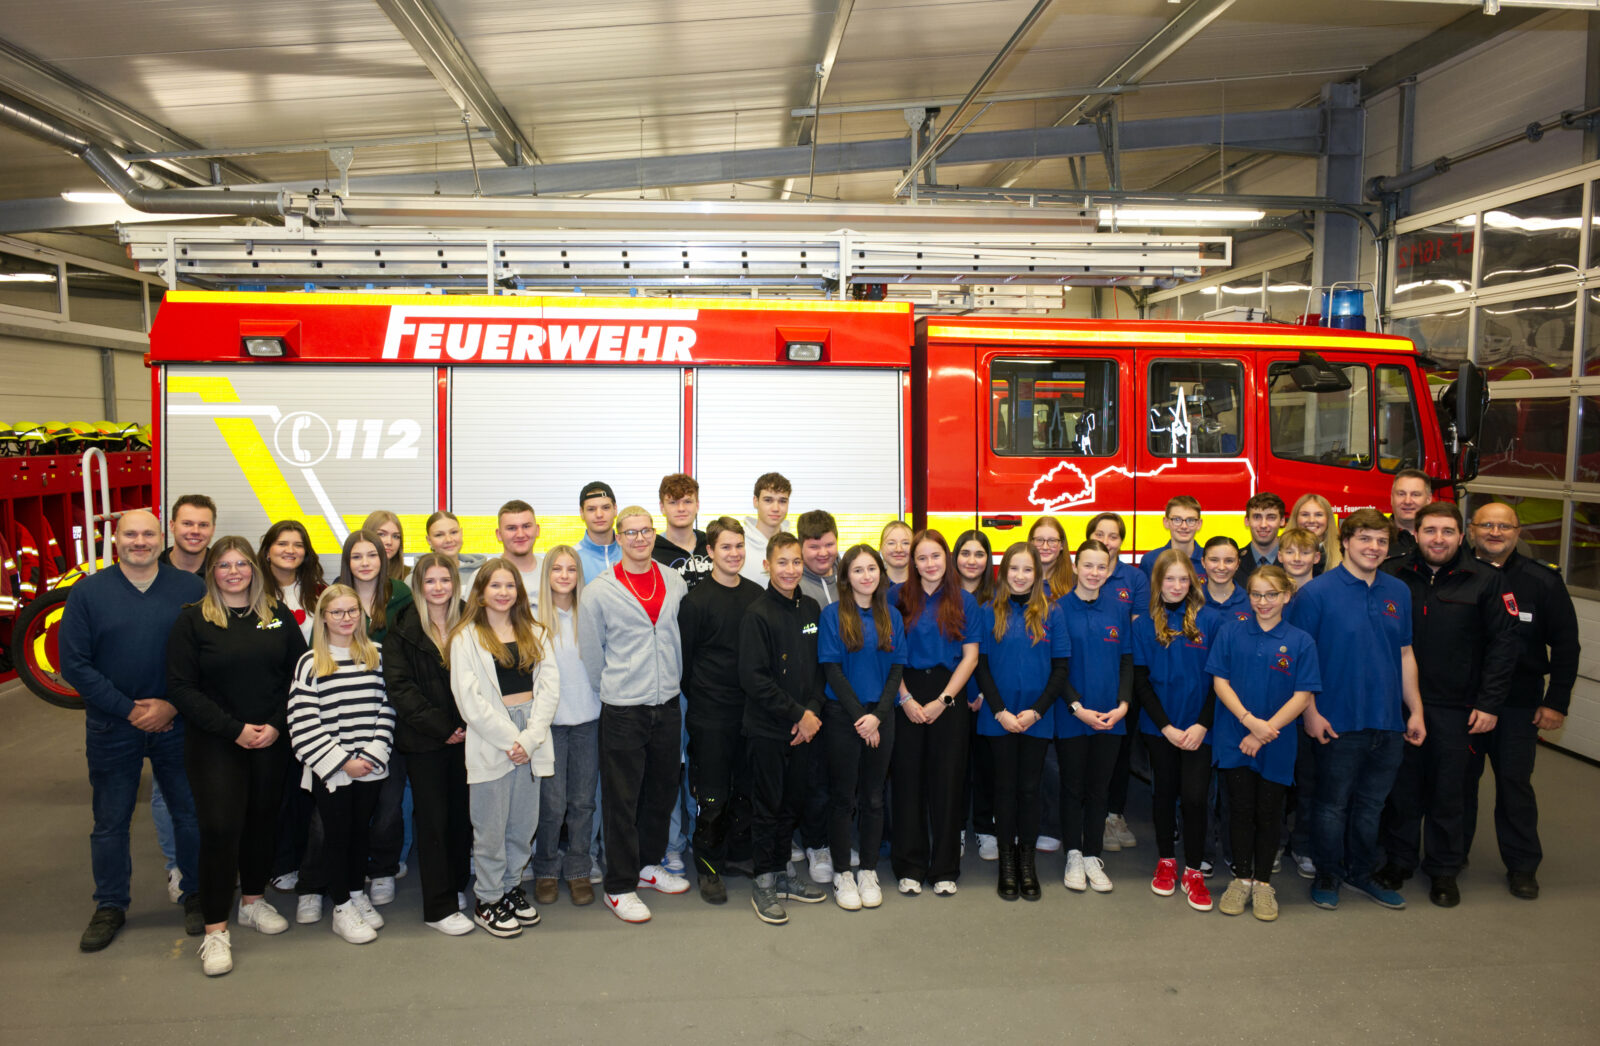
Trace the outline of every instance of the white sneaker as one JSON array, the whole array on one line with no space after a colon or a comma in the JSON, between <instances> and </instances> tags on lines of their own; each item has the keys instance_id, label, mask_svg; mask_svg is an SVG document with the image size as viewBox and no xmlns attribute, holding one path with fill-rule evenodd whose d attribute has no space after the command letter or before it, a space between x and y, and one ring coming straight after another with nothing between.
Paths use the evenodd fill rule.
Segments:
<instances>
[{"instance_id":1,"label":"white sneaker","mask_svg":"<svg viewBox=\"0 0 1600 1046\"><path fill-rule=\"evenodd\" d=\"M183 896L181 885L181 873L178 868L167 869L167 886L169 901L174 904L181 903ZM231 970L231 958L228 966ZM219 972L227 972L227 969Z\"/></svg>"},{"instance_id":2,"label":"white sneaker","mask_svg":"<svg viewBox=\"0 0 1600 1046\"><path fill-rule=\"evenodd\" d=\"M910 895L919 895L922 891L922 886L919 881L908 878L902 878L898 880L898 889L901 894Z\"/></svg>"},{"instance_id":3,"label":"white sneaker","mask_svg":"<svg viewBox=\"0 0 1600 1046\"><path fill-rule=\"evenodd\" d=\"M332 926L334 932L349 943L356 944L369 943L377 938L376 930L365 922L355 904L351 901L333 907Z\"/></svg>"},{"instance_id":4,"label":"white sneaker","mask_svg":"<svg viewBox=\"0 0 1600 1046\"><path fill-rule=\"evenodd\" d=\"M1296 854L1294 858L1298 874L1301 878L1308 879L1314 879L1316 874L1316 866L1312 857Z\"/></svg>"},{"instance_id":5,"label":"white sneaker","mask_svg":"<svg viewBox=\"0 0 1600 1046\"><path fill-rule=\"evenodd\" d=\"M956 882L948 880L934 882L933 889L934 895L954 895L957 891L957 886Z\"/></svg>"},{"instance_id":6,"label":"white sneaker","mask_svg":"<svg viewBox=\"0 0 1600 1046\"><path fill-rule=\"evenodd\" d=\"M858 884L858 890L863 908L875 908L881 905L883 897L876 870L863 870L857 874Z\"/></svg>"},{"instance_id":7,"label":"white sneaker","mask_svg":"<svg viewBox=\"0 0 1600 1046\"><path fill-rule=\"evenodd\" d=\"M1107 815L1102 837L1102 852L1119 852L1122 848L1118 835L1112 820L1114 815Z\"/></svg>"},{"instance_id":8,"label":"white sneaker","mask_svg":"<svg viewBox=\"0 0 1600 1046\"><path fill-rule=\"evenodd\" d=\"M806 860L806 851L800 847L792 845L789 860L792 863L798 863Z\"/></svg>"},{"instance_id":9,"label":"white sneaker","mask_svg":"<svg viewBox=\"0 0 1600 1046\"><path fill-rule=\"evenodd\" d=\"M323 899L322 895L318 894L299 895L296 906L296 922L302 924L311 924L321 920Z\"/></svg>"},{"instance_id":10,"label":"white sneaker","mask_svg":"<svg viewBox=\"0 0 1600 1046\"><path fill-rule=\"evenodd\" d=\"M473 921L458 910L439 921L426 922L426 925L447 935L457 936L469 933L474 929Z\"/></svg>"},{"instance_id":11,"label":"white sneaker","mask_svg":"<svg viewBox=\"0 0 1600 1046\"><path fill-rule=\"evenodd\" d=\"M292 871L273 878L270 883L274 889L280 892L293 892L298 884L298 871Z\"/></svg>"},{"instance_id":12,"label":"white sneaker","mask_svg":"<svg viewBox=\"0 0 1600 1046\"><path fill-rule=\"evenodd\" d=\"M834 879L834 868L830 849L826 847L813 849L807 849L805 853L808 864L808 873L813 882L819 884L828 884Z\"/></svg>"},{"instance_id":13,"label":"white sneaker","mask_svg":"<svg viewBox=\"0 0 1600 1046\"><path fill-rule=\"evenodd\" d=\"M1062 844L1061 840L1057 838L1044 835L1039 835L1036 841L1036 851L1043 853L1052 853L1060 851Z\"/></svg>"},{"instance_id":14,"label":"white sneaker","mask_svg":"<svg viewBox=\"0 0 1600 1046\"><path fill-rule=\"evenodd\" d=\"M1119 848L1123 849L1134 848L1137 844L1137 840L1128 825L1125 816L1118 814L1107 814L1107 835L1114 835Z\"/></svg>"},{"instance_id":15,"label":"white sneaker","mask_svg":"<svg viewBox=\"0 0 1600 1046\"><path fill-rule=\"evenodd\" d=\"M672 873L660 865L650 865L640 870L636 889L651 889L664 894L683 894L691 888L686 877Z\"/></svg>"},{"instance_id":16,"label":"white sneaker","mask_svg":"<svg viewBox=\"0 0 1600 1046\"><path fill-rule=\"evenodd\" d=\"M833 883L835 899L839 907L848 911L856 911L861 909L863 905L862 899L856 885L855 877L852 872L843 872L833 876Z\"/></svg>"},{"instance_id":17,"label":"white sneaker","mask_svg":"<svg viewBox=\"0 0 1600 1046\"><path fill-rule=\"evenodd\" d=\"M377 912L366 892L357 892L351 895L351 903L359 913L363 922L375 930L382 928L385 922L383 917Z\"/></svg>"},{"instance_id":18,"label":"white sneaker","mask_svg":"<svg viewBox=\"0 0 1600 1046\"><path fill-rule=\"evenodd\" d=\"M1084 869L1089 886L1093 891L1103 893L1111 892L1113 888L1111 880L1106 876L1102 859L1098 857L1086 857L1083 861Z\"/></svg>"},{"instance_id":19,"label":"white sneaker","mask_svg":"<svg viewBox=\"0 0 1600 1046\"><path fill-rule=\"evenodd\" d=\"M1080 850L1070 850L1067 855L1067 861L1063 879L1063 884L1067 889L1079 892L1084 891L1087 886L1085 861Z\"/></svg>"},{"instance_id":20,"label":"white sneaker","mask_svg":"<svg viewBox=\"0 0 1600 1046\"><path fill-rule=\"evenodd\" d=\"M288 922L275 908L263 898L249 904L240 903L238 913L238 922L241 927L253 927L263 934L274 935L285 932L289 926Z\"/></svg>"},{"instance_id":21,"label":"white sneaker","mask_svg":"<svg viewBox=\"0 0 1600 1046\"><path fill-rule=\"evenodd\" d=\"M603 883L604 879L604 871L598 859L592 857L589 878L590 883L596 885Z\"/></svg>"},{"instance_id":22,"label":"white sneaker","mask_svg":"<svg viewBox=\"0 0 1600 1046\"><path fill-rule=\"evenodd\" d=\"M228 929L206 933L198 950L205 975L211 977L223 975L231 971L233 967L231 955L231 939Z\"/></svg>"},{"instance_id":23,"label":"white sneaker","mask_svg":"<svg viewBox=\"0 0 1600 1046\"><path fill-rule=\"evenodd\" d=\"M370 880L368 895L373 905L387 905L394 900L396 888L396 877L381 877Z\"/></svg>"},{"instance_id":24,"label":"white sneaker","mask_svg":"<svg viewBox=\"0 0 1600 1046\"><path fill-rule=\"evenodd\" d=\"M982 861L998 861L998 848L996 835L978 833L977 838L979 846L979 856Z\"/></svg>"},{"instance_id":25,"label":"white sneaker","mask_svg":"<svg viewBox=\"0 0 1600 1046\"><path fill-rule=\"evenodd\" d=\"M682 852L674 851L668 851L662 861L661 866L671 873L677 875L683 874L687 870Z\"/></svg>"},{"instance_id":26,"label":"white sneaker","mask_svg":"<svg viewBox=\"0 0 1600 1046\"><path fill-rule=\"evenodd\" d=\"M605 894L607 905L622 921L630 923L642 923L650 920L651 912L634 891L626 894Z\"/></svg>"}]
</instances>

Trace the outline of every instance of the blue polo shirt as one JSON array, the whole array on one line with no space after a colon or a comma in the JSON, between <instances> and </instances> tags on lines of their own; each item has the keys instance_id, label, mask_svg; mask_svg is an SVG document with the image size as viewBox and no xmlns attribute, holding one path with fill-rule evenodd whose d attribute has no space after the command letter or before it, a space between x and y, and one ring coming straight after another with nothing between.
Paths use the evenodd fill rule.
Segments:
<instances>
[{"instance_id":1,"label":"blue polo shirt","mask_svg":"<svg viewBox=\"0 0 1600 1046\"><path fill-rule=\"evenodd\" d=\"M1157 548L1146 552L1141 558L1139 564L1139 569L1145 576L1147 583L1154 584L1152 576L1156 560L1162 552L1172 547L1171 540ZM1204 578L1202 542L1197 534L1193 552L1190 557L1196 572L1202 579Z\"/></svg>"},{"instance_id":2,"label":"blue polo shirt","mask_svg":"<svg viewBox=\"0 0 1600 1046\"><path fill-rule=\"evenodd\" d=\"M1172 726L1183 731L1196 724L1206 697L1212 687L1212 678L1206 667L1212 644L1225 622L1223 615L1210 607L1202 607L1195 621L1201 637L1195 641L1180 633L1165 647L1157 639L1154 620L1147 614L1132 624L1132 653L1134 665L1148 668L1152 685ZM1159 736L1161 732L1148 717L1141 717L1141 732Z\"/></svg>"},{"instance_id":3,"label":"blue polo shirt","mask_svg":"<svg viewBox=\"0 0 1600 1046\"><path fill-rule=\"evenodd\" d=\"M1253 616L1249 621L1226 623L1214 640L1207 666L1213 677L1226 679L1248 712L1261 720L1269 720L1299 691L1319 692L1322 687L1316 643L1304 631L1281 621L1269 631L1263 631ZM1287 786L1294 783L1294 767L1298 745L1298 722L1284 727L1276 739L1262 746L1254 757L1246 757L1238 747L1248 731L1234 715L1218 713L1212 733L1214 765L1223 769L1242 767L1252 769L1267 780Z\"/></svg>"},{"instance_id":4,"label":"blue polo shirt","mask_svg":"<svg viewBox=\"0 0 1600 1046\"><path fill-rule=\"evenodd\" d=\"M1217 601L1212 597L1208 586L1202 581L1207 607L1220 612L1225 620L1234 621L1246 621L1254 619L1254 613L1251 607L1244 579L1236 575L1232 595L1225 601Z\"/></svg>"},{"instance_id":5,"label":"blue polo shirt","mask_svg":"<svg viewBox=\"0 0 1600 1046\"><path fill-rule=\"evenodd\" d=\"M1151 580L1135 566L1119 561L1101 591L1113 597L1126 609L1130 618L1148 616L1150 612Z\"/></svg>"},{"instance_id":6,"label":"blue polo shirt","mask_svg":"<svg viewBox=\"0 0 1600 1046\"><path fill-rule=\"evenodd\" d=\"M1056 604L1065 620L1072 653L1069 672L1071 682L1084 706L1096 712L1108 712L1116 709L1119 698L1121 656L1130 652L1129 628L1122 605L1104 594L1087 603L1073 591L1064 595ZM1126 734L1126 717L1108 731L1095 731L1078 719L1063 700L1056 707L1055 737L1062 738L1102 734L1121 735Z\"/></svg>"},{"instance_id":7,"label":"blue polo shirt","mask_svg":"<svg viewBox=\"0 0 1600 1046\"><path fill-rule=\"evenodd\" d=\"M904 624L907 643L907 668L926 669L941 666L953 670L960 663L963 645L981 643L980 609L974 596L962 589L959 593L963 606L963 626L961 635L953 639L945 637L938 628L937 611L944 597L942 590L928 597L917 620ZM898 605L898 594L904 583L898 583L891 587L888 598L891 605Z\"/></svg>"},{"instance_id":8,"label":"blue polo shirt","mask_svg":"<svg viewBox=\"0 0 1600 1046\"><path fill-rule=\"evenodd\" d=\"M1285 610L1285 620L1309 634L1315 642L1323 670L1323 692L1316 698L1316 708L1338 734L1367 729L1403 731L1405 720L1401 680L1401 649L1412 644L1412 616L1410 592L1402 581L1379 570L1370 586L1352 573L1342 563L1302 587Z\"/></svg>"},{"instance_id":9,"label":"blue polo shirt","mask_svg":"<svg viewBox=\"0 0 1600 1046\"><path fill-rule=\"evenodd\" d=\"M835 602L822 609L819 623L818 646L818 663L838 663L857 699L869 713L880 697L893 665L906 663L907 643L900 612L894 606L888 607L892 630L891 649L887 651L879 649L876 623L870 608L860 608L851 597L848 606L854 608L860 618L863 641L860 650L847 650L840 635L839 616L844 603ZM839 700L831 685L825 685L825 696L830 700Z\"/></svg>"},{"instance_id":10,"label":"blue polo shirt","mask_svg":"<svg viewBox=\"0 0 1600 1046\"><path fill-rule=\"evenodd\" d=\"M1014 714L1032 707L1044 690L1052 670L1052 658L1070 658L1072 648L1060 603L1052 604L1045 618L1045 638L1035 642L1027 629L1024 609L1007 599L1002 603L1008 616L1004 638L994 639L995 607L982 607L982 638L979 651L985 655L1005 708ZM978 709L977 732L984 736L1003 736L1007 734L985 701ZM1027 737L1050 738L1054 736L1055 701L1025 733Z\"/></svg>"}]
</instances>

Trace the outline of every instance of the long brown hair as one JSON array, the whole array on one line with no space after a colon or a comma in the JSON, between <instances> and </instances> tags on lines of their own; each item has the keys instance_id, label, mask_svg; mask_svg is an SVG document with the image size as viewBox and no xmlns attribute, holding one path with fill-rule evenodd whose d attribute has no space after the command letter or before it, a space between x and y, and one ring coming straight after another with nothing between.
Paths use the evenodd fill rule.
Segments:
<instances>
[{"instance_id":1,"label":"long brown hair","mask_svg":"<svg viewBox=\"0 0 1600 1046\"><path fill-rule=\"evenodd\" d=\"M1198 577L1189 556L1179 550L1168 548L1157 556L1152 571L1151 597L1149 609L1157 640L1162 646L1169 646L1180 634L1192 641L1199 641L1202 635L1197 624L1197 616L1206 603ZM1189 578L1190 586L1184 601L1183 619L1180 628L1172 627L1161 592L1162 581L1173 566L1181 566Z\"/></svg>"},{"instance_id":2,"label":"long brown hair","mask_svg":"<svg viewBox=\"0 0 1600 1046\"><path fill-rule=\"evenodd\" d=\"M1060 552L1051 569L1048 577L1044 579L1049 591L1049 599L1058 600L1075 587L1076 579L1071 556L1066 545L1066 533L1063 525L1055 517L1046 515L1037 518L1028 531L1028 540L1030 544L1038 531L1043 527L1047 526L1055 530L1061 542Z\"/></svg>"},{"instance_id":3,"label":"long brown hair","mask_svg":"<svg viewBox=\"0 0 1600 1046\"><path fill-rule=\"evenodd\" d=\"M533 616L519 572L507 559L495 557L484 562L475 575L466 609L451 635L451 640L470 629L479 645L502 667L515 667L521 671L530 671L539 663L541 652L538 641L543 631ZM515 583L516 596L509 613L519 656L513 664L509 648L495 633L488 620L488 611L483 595L496 572L507 571Z\"/></svg>"},{"instance_id":4,"label":"long brown hair","mask_svg":"<svg viewBox=\"0 0 1600 1046\"><path fill-rule=\"evenodd\" d=\"M404 544L404 530L400 519L393 511L378 509L371 512L362 523L361 529L368 530L376 534L381 526L386 523L394 525L401 553L387 562L387 573L395 580L405 580L411 570L403 562Z\"/></svg>"},{"instance_id":5,"label":"long brown hair","mask_svg":"<svg viewBox=\"0 0 1600 1046\"><path fill-rule=\"evenodd\" d=\"M992 547L988 538L982 531L974 529L962 532L952 545L953 553L958 561L961 550L970 542L975 541L983 548L985 560L985 570L979 575L977 589L972 593L980 606L990 603L999 589L992 564Z\"/></svg>"},{"instance_id":6,"label":"long brown hair","mask_svg":"<svg viewBox=\"0 0 1600 1046\"><path fill-rule=\"evenodd\" d=\"M1003 639L1009 623L1009 601L1012 594L1008 577L1009 567L1015 558L1025 555L1030 557L1034 571L1034 580L1024 612L1024 623L1033 645L1046 639L1046 621L1050 608L1050 601L1045 597L1041 563L1036 550L1027 542L1017 542L1008 547L1002 558L999 571L999 578L991 602L995 619L993 632L996 642Z\"/></svg>"},{"instance_id":7,"label":"long brown hair","mask_svg":"<svg viewBox=\"0 0 1600 1046\"><path fill-rule=\"evenodd\" d=\"M964 591L960 585L947 542L940 532L929 528L914 533L911 545L911 559L907 581L901 585L897 602L908 630L920 618L929 596L924 590L921 576L915 566L916 550L924 542L934 543L944 556L945 568L936 592L941 599L936 616L938 631L947 639L959 639L965 630L965 615L962 597Z\"/></svg>"},{"instance_id":8,"label":"long brown hair","mask_svg":"<svg viewBox=\"0 0 1600 1046\"><path fill-rule=\"evenodd\" d=\"M275 598L266 591L262 576L263 572L247 540L238 536L225 536L212 545L205 564L205 594L201 601L201 613L205 620L221 628L227 629L229 616L216 580L216 567L222 555L231 551L241 553L251 570L251 583L247 593L248 605L264 627L274 620Z\"/></svg>"},{"instance_id":9,"label":"long brown hair","mask_svg":"<svg viewBox=\"0 0 1600 1046\"><path fill-rule=\"evenodd\" d=\"M304 548L304 556L301 565L295 572L300 591L302 609L315 606L315 601L325 586L324 571L314 549L306 527L299 520L284 520L273 524L263 536L256 557L263 570L263 581L269 595L278 600L283 599L283 593L270 564L269 552L284 532L292 531L300 535Z\"/></svg>"},{"instance_id":10,"label":"long brown hair","mask_svg":"<svg viewBox=\"0 0 1600 1046\"><path fill-rule=\"evenodd\" d=\"M841 589L838 620L841 640L846 650L853 652L861 650L864 644L864 631L857 611L854 589L849 584L849 570L854 561L864 555L870 557L880 571L878 583L871 596L870 607L877 635L877 649L889 652L893 647L893 627L888 608L887 593L890 584L884 564L878 552L868 544L857 544L848 549L840 558L836 573Z\"/></svg>"},{"instance_id":11,"label":"long brown hair","mask_svg":"<svg viewBox=\"0 0 1600 1046\"><path fill-rule=\"evenodd\" d=\"M363 541L373 545L379 557L380 565L373 607L368 611L366 607L362 608L368 619L369 630L374 631L387 628L386 607L392 596L394 580L388 570L388 560L381 538L374 532L363 528L350 533L342 547L340 568L337 583L348 587L354 591L359 591L350 568L351 553L355 545Z\"/></svg>"},{"instance_id":12,"label":"long brown hair","mask_svg":"<svg viewBox=\"0 0 1600 1046\"><path fill-rule=\"evenodd\" d=\"M461 605L460 578L457 564L453 557L443 554L430 552L419 557L416 562L414 579L417 589L414 602L424 634L432 638L442 653L447 653L448 639L461 619ZM445 625L442 634L435 632L431 611L422 588L428 572L435 567L442 567L448 570L451 583L452 596L447 606Z\"/></svg>"}]
</instances>

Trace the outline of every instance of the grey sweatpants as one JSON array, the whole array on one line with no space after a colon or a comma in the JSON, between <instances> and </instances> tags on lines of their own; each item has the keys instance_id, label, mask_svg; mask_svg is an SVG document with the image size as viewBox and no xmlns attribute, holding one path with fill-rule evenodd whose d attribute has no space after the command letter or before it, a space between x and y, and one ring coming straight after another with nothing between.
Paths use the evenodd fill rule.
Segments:
<instances>
[{"instance_id":1,"label":"grey sweatpants","mask_svg":"<svg viewBox=\"0 0 1600 1046\"><path fill-rule=\"evenodd\" d=\"M492 904L521 883L521 875L529 860L540 811L539 782L527 765L521 765L496 780L469 784L469 802L473 833L474 892L479 901ZM525 727L532 707L532 700L506 709L519 730Z\"/></svg>"}]
</instances>

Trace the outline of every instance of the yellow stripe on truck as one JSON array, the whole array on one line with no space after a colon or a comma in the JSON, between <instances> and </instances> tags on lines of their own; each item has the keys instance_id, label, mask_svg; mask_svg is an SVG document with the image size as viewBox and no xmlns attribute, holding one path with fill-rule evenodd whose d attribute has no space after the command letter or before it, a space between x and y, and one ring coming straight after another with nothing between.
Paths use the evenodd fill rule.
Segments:
<instances>
[{"instance_id":1,"label":"yellow stripe on truck","mask_svg":"<svg viewBox=\"0 0 1600 1046\"><path fill-rule=\"evenodd\" d=\"M1367 335L1362 337L1300 334L1300 330L1314 330L1318 328L1281 327L1271 334L1104 329L1060 330L1017 328L955 327L929 324L928 337L976 341L1053 342L1087 344L1184 347L1283 348L1323 348L1365 351L1412 352L1414 345L1407 339L1391 336Z\"/></svg>"}]
</instances>

